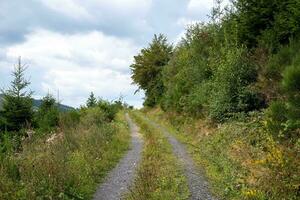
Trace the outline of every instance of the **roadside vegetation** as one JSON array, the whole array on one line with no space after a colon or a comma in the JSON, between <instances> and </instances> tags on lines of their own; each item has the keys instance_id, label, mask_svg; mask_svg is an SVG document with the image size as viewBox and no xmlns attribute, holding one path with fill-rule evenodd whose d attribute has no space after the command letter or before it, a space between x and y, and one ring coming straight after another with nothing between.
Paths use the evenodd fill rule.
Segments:
<instances>
[{"instance_id":1,"label":"roadside vegetation","mask_svg":"<svg viewBox=\"0 0 300 200\"><path fill-rule=\"evenodd\" d=\"M149 110L144 110L144 113L153 120L164 125L186 146L193 157L198 167L203 169L212 187L214 193L222 199L297 199L299 179L299 163L298 152L279 143L269 134L265 128L263 118L259 113L254 113L246 119L229 121L218 125L211 121L206 119L197 119L178 116L177 114L164 112L160 109L153 109Z\"/></svg>"},{"instance_id":2,"label":"roadside vegetation","mask_svg":"<svg viewBox=\"0 0 300 200\"><path fill-rule=\"evenodd\" d=\"M35 111L32 106L31 92L27 92L26 87L30 84L24 77L25 69L20 60L13 74L13 79L10 89L3 91L4 95L3 108L1 109L0 138L0 199L6 200L37 199L91 199L98 185L109 170L115 166L125 151L129 148L130 134L124 116L122 101L110 102L100 99L96 99L92 93L87 102L87 106L83 106L79 109L62 112L58 108L58 102L49 94L43 98L41 106Z\"/></svg>"},{"instance_id":3,"label":"roadside vegetation","mask_svg":"<svg viewBox=\"0 0 300 200\"><path fill-rule=\"evenodd\" d=\"M135 183L127 197L128 200L139 200L143 199L152 200L160 199L171 200L176 199L181 200L189 198L189 194L188 187L185 176L183 174L183 170L176 159L172 152L172 149L166 138L156 129L149 125L147 121L143 118L141 114L137 112L132 112L131 115L140 127L140 131L145 141L141 164L139 168L137 173L137 177Z\"/></svg>"},{"instance_id":4,"label":"roadside vegetation","mask_svg":"<svg viewBox=\"0 0 300 200\"><path fill-rule=\"evenodd\" d=\"M196 23L187 27L186 33L179 43L174 46L169 43L166 36L160 34L155 36L148 46L142 49L131 66L133 81L146 93L144 104L148 112L159 112L160 120L165 119L179 132L178 136L189 145L196 160L206 169L206 173L212 182L216 192L225 199L300 199L300 159L299 155L300 147L300 53L299 49L300 39L300 0L275 1L235 0L227 7L223 9L221 1L217 1L211 15L211 20L206 23Z\"/></svg>"}]
</instances>

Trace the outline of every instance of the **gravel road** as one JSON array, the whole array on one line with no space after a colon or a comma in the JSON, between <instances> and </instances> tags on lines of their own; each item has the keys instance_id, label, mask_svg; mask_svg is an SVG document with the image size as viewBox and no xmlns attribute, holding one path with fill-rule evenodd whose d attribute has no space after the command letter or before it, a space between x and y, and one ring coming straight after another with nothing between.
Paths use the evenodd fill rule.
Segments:
<instances>
[{"instance_id":1,"label":"gravel road","mask_svg":"<svg viewBox=\"0 0 300 200\"><path fill-rule=\"evenodd\" d=\"M209 186L207 182L203 176L195 166L193 161L189 154L187 152L183 144L181 143L166 130L166 128L162 127L162 126L147 119L147 121L155 127L161 130L162 133L167 137L169 142L172 146L173 151L176 156L183 166L185 175L187 178L188 183L190 192L191 194L190 199L193 200L215 200L217 199L213 197L209 191Z\"/></svg>"},{"instance_id":2,"label":"gravel road","mask_svg":"<svg viewBox=\"0 0 300 200\"><path fill-rule=\"evenodd\" d=\"M126 114L126 119L129 125L131 133L132 139L131 144L131 148L125 156L121 160L117 166L110 172L104 182L98 189L94 196L94 200L117 200L121 199L123 195L127 193L130 186L133 184L137 168L138 165L141 159L141 154L143 143L141 136L138 132L138 128L133 122L130 118L128 114Z\"/></svg>"}]
</instances>

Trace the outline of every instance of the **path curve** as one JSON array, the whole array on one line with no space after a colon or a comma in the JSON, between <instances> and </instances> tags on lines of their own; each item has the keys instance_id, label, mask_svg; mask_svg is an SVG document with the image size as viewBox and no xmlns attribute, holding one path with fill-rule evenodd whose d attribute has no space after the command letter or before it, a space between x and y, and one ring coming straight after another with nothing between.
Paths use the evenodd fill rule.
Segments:
<instances>
[{"instance_id":1,"label":"path curve","mask_svg":"<svg viewBox=\"0 0 300 200\"><path fill-rule=\"evenodd\" d=\"M183 166L185 175L187 178L189 189L191 194L190 199L193 200L218 200L212 196L209 190L209 186L208 183L198 169L195 167L194 162L188 153L183 144L179 142L176 138L169 133L166 128L146 118L153 126L161 130L162 132L167 138L172 147L174 153L177 158L179 159Z\"/></svg>"},{"instance_id":2,"label":"path curve","mask_svg":"<svg viewBox=\"0 0 300 200\"><path fill-rule=\"evenodd\" d=\"M137 168L138 165L141 159L141 154L143 143L141 136L138 132L138 128L131 119L127 113L126 115L126 119L129 125L131 133L132 140L131 141L131 149L127 153L121 160L117 166L110 172L104 182L98 189L94 196L93 200L118 200L122 198L122 195L126 194L129 190L129 187L133 184Z\"/></svg>"}]
</instances>

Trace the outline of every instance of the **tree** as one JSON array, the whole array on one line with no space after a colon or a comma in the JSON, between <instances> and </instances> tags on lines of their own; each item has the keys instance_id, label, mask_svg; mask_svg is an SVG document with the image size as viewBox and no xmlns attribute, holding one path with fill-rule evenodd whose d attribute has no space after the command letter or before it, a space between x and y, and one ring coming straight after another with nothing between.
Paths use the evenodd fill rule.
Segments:
<instances>
[{"instance_id":1,"label":"tree","mask_svg":"<svg viewBox=\"0 0 300 200\"><path fill-rule=\"evenodd\" d=\"M279 100L272 102L267 112L267 126L270 132L279 137L292 138L296 138L296 141L299 137L300 132L300 65L291 65L284 70L283 75L282 83L281 83L285 98L285 100Z\"/></svg>"},{"instance_id":2,"label":"tree","mask_svg":"<svg viewBox=\"0 0 300 200\"><path fill-rule=\"evenodd\" d=\"M26 69L26 65L21 63L21 57L18 58L18 63L15 67L14 71L12 72L13 80L9 89L5 91L3 91L4 95L3 102L3 117L5 124L6 129L10 131L18 131L28 125L32 122L33 114L32 106L33 104L31 96L33 92L29 91L29 92L25 89L31 84L28 80L24 78L24 73Z\"/></svg>"},{"instance_id":3,"label":"tree","mask_svg":"<svg viewBox=\"0 0 300 200\"><path fill-rule=\"evenodd\" d=\"M164 35L160 34L161 35L155 35L152 41L149 46L149 47L142 49L140 53L134 57L134 62L131 66L132 76L134 83L138 85L140 89L144 89L146 97L144 105L151 107L159 103L160 100L164 91L164 87L162 79L162 70L169 61L171 56L173 47L167 43L167 39Z\"/></svg>"},{"instance_id":4,"label":"tree","mask_svg":"<svg viewBox=\"0 0 300 200\"><path fill-rule=\"evenodd\" d=\"M91 92L86 104L88 108L89 107L95 107L97 104L97 99L95 97L93 92Z\"/></svg>"},{"instance_id":5,"label":"tree","mask_svg":"<svg viewBox=\"0 0 300 200\"><path fill-rule=\"evenodd\" d=\"M237 22L238 38L239 42L245 44L249 47L255 47L259 42L271 48L271 49L278 48L280 44L285 44L289 42L290 37L294 36L299 33L300 29L300 0L234 0L235 11L232 16L231 20L232 19Z\"/></svg>"},{"instance_id":6,"label":"tree","mask_svg":"<svg viewBox=\"0 0 300 200\"><path fill-rule=\"evenodd\" d=\"M292 129L299 129L300 127L300 65L296 64L287 68L286 68L283 74L282 86L287 97L287 101L286 105L288 112L285 114L287 114L288 122L288 127Z\"/></svg>"},{"instance_id":7,"label":"tree","mask_svg":"<svg viewBox=\"0 0 300 200\"><path fill-rule=\"evenodd\" d=\"M59 112L56 100L54 99L52 95L48 94L48 95L44 97L37 113L37 122L39 127L42 131L47 132L52 131L50 130L58 125L59 117Z\"/></svg>"},{"instance_id":8,"label":"tree","mask_svg":"<svg viewBox=\"0 0 300 200\"><path fill-rule=\"evenodd\" d=\"M170 109L180 112L186 112L196 114L200 114L203 102L202 98L195 98L199 93L199 86L211 77L212 73L209 64L210 49L212 48L213 38L211 28L211 26L206 26L203 24L195 24L188 27L185 37L182 38L178 46L173 51L172 57L163 71L163 78L165 90L163 99L160 106L165 110Z\"/></svg>"}]
</instances>

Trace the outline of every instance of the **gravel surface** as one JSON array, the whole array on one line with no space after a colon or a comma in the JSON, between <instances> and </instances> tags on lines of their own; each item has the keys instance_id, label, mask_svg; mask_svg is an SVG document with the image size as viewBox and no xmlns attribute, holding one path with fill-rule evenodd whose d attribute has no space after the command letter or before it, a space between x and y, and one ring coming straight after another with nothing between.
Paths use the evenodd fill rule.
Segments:
<instances>
[{"instance_id":1,"label":"gravel surface","mask_svg":"<svg viewBox=\"0 0 300 200\"><path fill-rule=\"evenodd\" d=\"M188 153L187 152L183 144L181 143L174 137L163 127L161 125L157 124L152 121L148 120L150 124L151 124L162 131L165 136L167 137L169 142L172 146L173 151L176 156L182 164L184 169L185 175L187 178L188 183L190 192L191 194L190 199L193 200L217 200L211 194L209 190L208 183L200 172L196 168L192 159Z\"/></svg>"},{"instance_id":2,"label":"gravel surface","mask_svg":"<svg viewBox=\"0 0 300 200\"><path fill-rule=\"evenodd\" d=\"M119 163L108 175L104 182L98 189L94 196L94 200L117 200L121 199L123 195L127 193L130 186L133 184L137 168L138 165L141 159L141 154L143 143L142 139L138 131L138 127L133 123L128 114L126 114L126 119L129 125L131 133L132 139L131 150L129 150L127 154L123 157Z\"/></svg>"}]
</instances>

